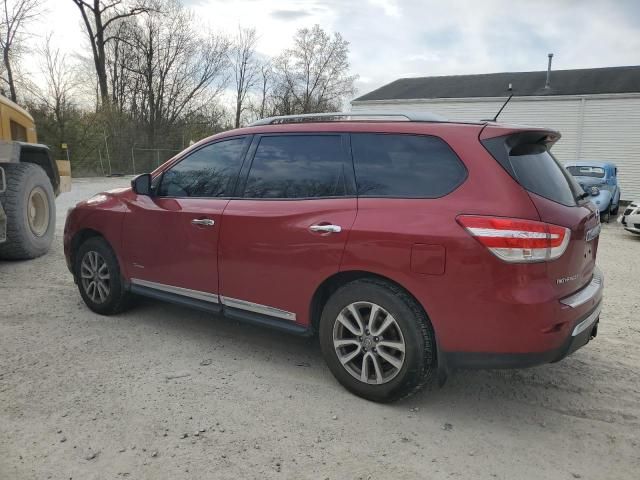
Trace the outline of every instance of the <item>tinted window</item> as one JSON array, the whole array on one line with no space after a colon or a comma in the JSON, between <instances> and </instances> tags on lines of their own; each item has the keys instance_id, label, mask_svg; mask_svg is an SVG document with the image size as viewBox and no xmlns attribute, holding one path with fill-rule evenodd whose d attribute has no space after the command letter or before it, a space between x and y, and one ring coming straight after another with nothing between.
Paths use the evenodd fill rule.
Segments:
<instances>
[{"instance_id":1,"label":"tinted window","mask_svg":"<svg viewBox=\"0 0 640 480\"><path fill-rule=\"evenodd\" d=\"M571 206L576 204L575 197L581 190L575 181L547 150L543 145L522 145L511 151L509 158L518 182L527 190L538 195L565 205Z\"/></svg>"},{"instance_id":2,"label":"tinted window","mask_svg":"<svg viewBox=\"0 0 640 480\"><path fill-rule=\"evenodd\" d=\"M462 183L466 176L466 170L456 155L445 142L436 137L428 136L383 134L352 134L352 148L354 159L358 195L374 197L409 197L432 198L440 197L449 193Z\"/></svg>"},{"instance_id":3,"label":"tinted window","mask_svg":"<svg viewBox=\"0 0 640 480\"><path fill-rule=\"evenodd\" d=\"M246 138L237 138L208 145L194 152L164 173L158 192L158 196L183 197L215 197L230 196L235 180L241 165L242 156L245 146Z\"/></svg>"},{"instance_id":4,"label":"tinted window","mask_svg":"<svg viewBox=\"0 0 640 480\"><path fill-rule=\"evenodd\" d=\"M336 135L290 135L288 136L268 136L261 138L255 154L245 189L244 198L304 198L344 196L347 190L347 178L341 137Z\"/></svg>"},{"instance_id":5,"label":"tinted window","mask_svg":"<svg viewBox=\"0 0 640 480\"><path fill-rule=\"evenodd\" d=\"M600 178L604 178L605 174L604 169L600 167L582 166L570 166L566 168L572 175L577 176L582 176Z\"/></svg>"}]
</instances>

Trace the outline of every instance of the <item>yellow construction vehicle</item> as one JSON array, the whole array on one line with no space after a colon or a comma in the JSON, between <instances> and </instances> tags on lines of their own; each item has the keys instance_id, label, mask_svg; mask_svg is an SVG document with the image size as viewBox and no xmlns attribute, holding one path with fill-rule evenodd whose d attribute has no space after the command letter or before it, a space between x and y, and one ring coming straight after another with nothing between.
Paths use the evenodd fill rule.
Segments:
<instances>
[{"instance_id":1,"label":"yellow construction vehicle","mask_svg":"<svg viewBox=\"0 0 640 480\"><path fill-rule=\"evenodd\" d=\"M53 239L55 228L55 197L64 191L70 191L70 170L68 161L54 162L48 147L37 143L37 137L33 117L25 110L5 97L0 96L0 259L24 259L37 257L47 252Z\"/></svg>"}]
</instances>

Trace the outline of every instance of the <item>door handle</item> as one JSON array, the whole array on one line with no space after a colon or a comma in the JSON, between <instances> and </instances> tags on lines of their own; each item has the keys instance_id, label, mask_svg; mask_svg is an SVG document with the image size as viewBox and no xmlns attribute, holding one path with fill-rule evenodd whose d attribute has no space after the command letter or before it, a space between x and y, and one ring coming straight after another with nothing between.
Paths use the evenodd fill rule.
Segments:
<instances>
[{"instance_id":1,"label":"door handle","mask_svg":"<svg viewBox=\"0 0 640 480\"><path fill-rule=\"evenodd\" d=\"M341 226L337 225L327 224L322 224L318 225L310 225L309 230L313 232L324 233L340 233L341 231Z\"/></svg>"},{"instance_id":2,"label":"door handle","mask_svg":"<svg viewBox=\"0 0 640 480\"><path fill-rule=\"evenodd\" d=\"M215 221L211 219L206 218L204 219L192 219L191 222L193 225L206 226L213 226L215 225Z\"/></svg>"}]
</instances>

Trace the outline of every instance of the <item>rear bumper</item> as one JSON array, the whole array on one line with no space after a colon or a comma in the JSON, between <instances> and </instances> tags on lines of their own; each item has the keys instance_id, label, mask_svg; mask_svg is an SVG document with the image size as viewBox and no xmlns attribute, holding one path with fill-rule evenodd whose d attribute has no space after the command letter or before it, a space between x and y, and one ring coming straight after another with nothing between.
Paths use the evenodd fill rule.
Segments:
<instances>
[{"instance_id":1,"label":"rear bumper","mask_svg":"<svg viewBox=\"0 0 640 480\"><path fill-rule=\"evenodd\" d=\"M597 335L597 331L602 304L601 302L590 312L576 322L571 332L562 345L558 348L542 352L506 354L502 353L467 352L444 352L440 359L448 369L462 368L467 369L492 369L525 368L559 361L585 345Z\"/></svg>"},{"instance_id":2,"label":"rear bumper","mask_svg":"<svg viewBox=\"0 0 640 480\"><path fill-rule=\"evenodd\" d=\"M561 299L560 303L566 313L582 311L583 313L561 330L565 336L557 339L553 346L539 351L519 353L489 352L440 352L439 360L445 369L466 368L482 369L487 368L524 368L559 361L583 346L596 336L601 309L604 286L604 276L599 268L595 267L591 281L584 287L571 295Z\"/></svg>"}]
</instances>

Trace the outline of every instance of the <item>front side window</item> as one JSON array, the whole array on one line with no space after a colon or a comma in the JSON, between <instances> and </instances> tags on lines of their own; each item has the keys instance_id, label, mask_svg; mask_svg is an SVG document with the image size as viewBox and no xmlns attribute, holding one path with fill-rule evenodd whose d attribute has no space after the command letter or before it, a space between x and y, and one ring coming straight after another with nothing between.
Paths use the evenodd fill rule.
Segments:
<instances>
[{"instance_id":1,"label":"front side window","mask_svg":"<svg viewBox=\"0 0 640 480\"><path fill-rule=\"evenodd\" d=\"M257 147L247 181L244 194L244 198L260 198L283 199L332 197L344 196L347 192L348 177L345 165L345 155L341 135L282 135L262 137Z\"/></svg>"},{"instance_id":2,"label":"front side window","mask_svg":"<svg viewBox=\"0 0 640 480\"><path fill-rule=\"evenodd\" d=\"M242 162L242 158L246 145L247 138L233 138L208 145L192 153L164 173L161 180L157 195L167 197L222 197L231 195Z\"/></svg>"},{"instance_id":3,"label":"front side window","mask_svg":"<svg viewBox=\"0 0 640 480\"><path fill-rule=\"evenodd\" d=\"M445 142L437 137L421 135L393 134L358 134L351 134L351 142L354 161L358 196L367 197L436 198L446 195L459 186L466 177L466 170L457 156Z\"/></svg>"}]
</instances>

